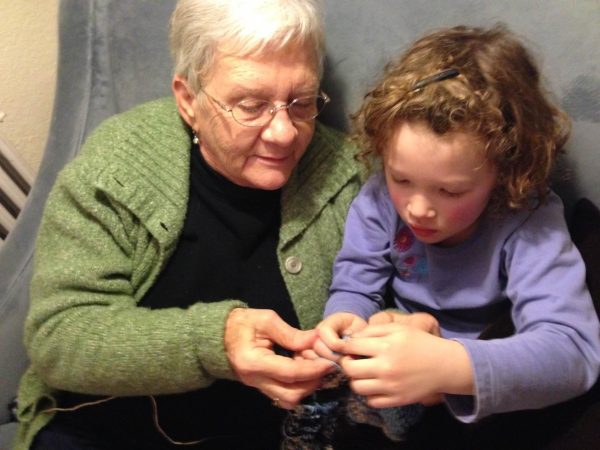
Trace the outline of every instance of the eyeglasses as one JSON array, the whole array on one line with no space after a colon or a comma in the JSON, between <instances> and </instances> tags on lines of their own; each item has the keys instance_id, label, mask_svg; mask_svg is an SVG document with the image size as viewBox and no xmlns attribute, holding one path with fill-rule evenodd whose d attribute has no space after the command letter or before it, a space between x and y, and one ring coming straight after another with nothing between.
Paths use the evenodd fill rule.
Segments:
<instances>
[{"instance_id":1,"label":"eyeglasses","mask_svg":"<svg viewBox=\"0 0 600 450\"><path fill-rule=\"evenodd\" d=\"M243 100L230 107L224 104L210 95L204 90L200 88L203 93L218 106L226 112L231 114L232 118L238 123L244 126L251 127L262 127L269 123L279 110L286 109L292 121L297 122L310 121L319 115L324 108L326 104L330 102L329 96L322 91L318 95L305 96L293 99L289 104L276 105L266 100L252 99Z\"/></svg>"}]
</instances>

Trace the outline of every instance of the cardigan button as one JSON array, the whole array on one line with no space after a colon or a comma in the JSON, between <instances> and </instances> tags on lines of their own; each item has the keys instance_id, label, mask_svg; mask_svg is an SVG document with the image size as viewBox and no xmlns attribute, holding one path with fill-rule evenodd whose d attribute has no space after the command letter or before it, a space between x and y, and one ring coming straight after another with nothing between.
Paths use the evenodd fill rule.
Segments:
<instances>
[{"instance_id":1,"label":"cardigan button","mask_svg":"<svg viewBox=\"0 0 600 450\"><path fill-rule=\"evenodd\" d=\"M299 257L293 256L289 256L291 257L286 258L284 265L286 270L290 273L293 274L298 274L302 269L303 264Z\"/></svg>"}]
</instances>

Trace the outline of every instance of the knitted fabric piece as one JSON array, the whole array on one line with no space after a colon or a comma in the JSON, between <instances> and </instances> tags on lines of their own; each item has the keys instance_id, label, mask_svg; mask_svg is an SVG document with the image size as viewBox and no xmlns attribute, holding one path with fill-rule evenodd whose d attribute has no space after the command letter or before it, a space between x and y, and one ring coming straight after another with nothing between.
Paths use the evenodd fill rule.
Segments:
<instances>
[{"instance_id":1,"label":"knitted fabric piece","mask_svg":"<svg viewBox=\"0 0 600 450\"><path fill-rule=\"evenodd\" d=\"M346 414L349 419L357 423L367 424L381 429L386 436L393 441L401 441L409 429L421 419L424 410L424 406L420 404L412 404L400 407L387 408L377 409L369 407L366 403L364 397L351 393L347 399L346 408Z\"/></svg>"},{"instance_id":2,"label":"knitted fabric piece","mask_svg":"<svg viewBox=\"0 0 600 450\"><path fill-rule=\"evenodd\" d=\"M332 449L331 442L334 434L336 421L343 415L345 398L347 398L349 392L347 381L339 371L325 376L322 387L301 404L297 406L289 413L284 422L282 432L283 436L281 450L327 450Z\"/></svg>"},{"instance_id":3,"label":"knitted fabric piece","mask_svg":"<svg viewBox=\"0 0 600 450\"><path fill-rule=\"evenodd\" d=\"M421 404L413 404L401 407L378 409L369 407L363 397L352 392L349 387L347 378L340 372L336 372L327 376L322 387L304 402L291 411L284 422L282 431L283 437L281 450L328 450L333 449L332 443L337 421L345 421L351 424L367 424L380 429L391 441L401 441L408 430L421 419L424 409Z\"/></svg>"}]
</instances>

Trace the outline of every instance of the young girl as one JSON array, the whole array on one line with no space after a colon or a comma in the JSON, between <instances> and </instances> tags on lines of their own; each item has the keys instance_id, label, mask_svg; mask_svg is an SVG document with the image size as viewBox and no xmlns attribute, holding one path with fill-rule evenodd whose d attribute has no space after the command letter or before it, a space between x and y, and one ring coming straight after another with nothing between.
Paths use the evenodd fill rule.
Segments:
<instances>
[{"instance_id":1,"label":"young girl","mask_svg":"<svg viewBox=\"0 0 600 450\"><path fill-rule=\"evenodd\" d=\"M365 397L369 406L380 408L426 402L442 395L454 416L464 422L472 422L494 413L544 407L576 396L588 390L598 378L600 358L599 324L585 282L585 266L570 239L559 198L549 188L549 175L570 131L568 118L547 100L540 86L540 76L531 56L514 35L500 25L490 29L459 27L437 31L416 41L399 60L389 65L381 82L369 94L355 118L358 137L368 154L380 157L384 169L367 182L349 210L343 246L335 262L333 280L323 322L318 326L322 342L314 349L323 356L342 355L339 362L354 392ZM516 332L510 337L479 341L481 332L510 310ZM392 295L396 308L411 315L383 312L386 295Z\"/></svg>"}]
</instances>

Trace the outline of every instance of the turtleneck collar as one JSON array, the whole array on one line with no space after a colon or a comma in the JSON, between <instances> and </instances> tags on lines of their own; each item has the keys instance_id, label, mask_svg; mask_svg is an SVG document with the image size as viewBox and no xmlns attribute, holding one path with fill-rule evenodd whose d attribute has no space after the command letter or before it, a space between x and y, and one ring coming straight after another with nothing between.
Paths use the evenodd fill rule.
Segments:
<instances>
[{"instance_id":1,"label":"turtleneck collar","mask_svg":"<svg viewBox=\"0 0 600 450\"><path fill-rule=\"evenodd\" d=\"M278 200L280 195L280 189L276 190L265 190L241 186L233 182L213 169L208 163L203 156L198 145L192 145L192 184L201 183L204 188L208 188L212 192L231 201L238 202L244 202L254 206L257 203L268 203Z\"/></svg>"}]
</instances>

